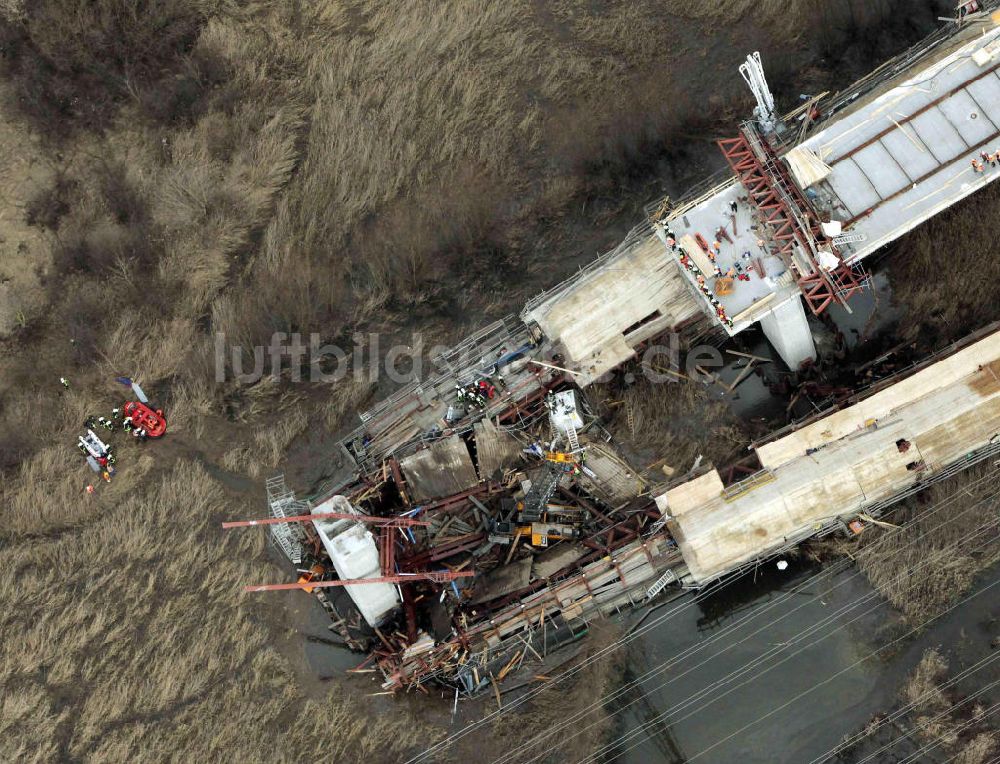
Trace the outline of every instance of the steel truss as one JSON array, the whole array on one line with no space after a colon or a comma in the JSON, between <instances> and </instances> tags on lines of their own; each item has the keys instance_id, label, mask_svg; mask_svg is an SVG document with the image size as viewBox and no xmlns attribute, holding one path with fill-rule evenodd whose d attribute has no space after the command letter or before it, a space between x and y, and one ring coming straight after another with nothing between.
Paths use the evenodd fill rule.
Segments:
<instances>
[{"instance_id":1,"label":"steel truss","mask_svg":"<svg viewBox=\"0 0 1000 764\"><path fill-rule=\"evenodd\" d=\"M804 297L812 312L817 316L834 302L843 304L853 295L863 290L863 282L849 265L843 263L832 271L822 271L816 260L816 238L824 236L812 206L794 183L769 143L755 132L749 136L752 127L744 126L736 138L717 140L718 146L765 223L769 226L776 249L771 250L791 266ZM794 257L797 245L806 254L805 261ZM834 254L840 255L831 241Z\"/></svg>"}]
</instances>

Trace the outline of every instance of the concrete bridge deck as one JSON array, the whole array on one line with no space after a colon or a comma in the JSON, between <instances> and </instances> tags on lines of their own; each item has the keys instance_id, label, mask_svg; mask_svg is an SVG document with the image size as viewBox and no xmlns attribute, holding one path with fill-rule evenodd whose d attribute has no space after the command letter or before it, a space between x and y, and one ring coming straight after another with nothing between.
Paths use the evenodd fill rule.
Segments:
<instances>
[{"instance_id":1,"label":"concrete bridge deck","mask_svg":"<svg viewBox=\"0 0 1000 764\"><path fill-rule=\"evenodd\" d=\"M658 508L671 518L666 525L674 537L695 583L702 584L807 537L837 518L848 519L966 460L971 452L994 445L1000 431L1000 331L995 330L986 337L854 405L820 419L784 437L755 449L765 470L736 487L724 488L718 472L714 469L657 497Z\"/></svg>"},{"instance_id":2,"label":"concrete bridge deck","mask_svg":"<svg viewBox=\"0 0 1000 764\"><path fill-rule=\"evenodd\" d=\"M715 317L721 304L729 333L739 333L777 308L788 314L789 301L797 301L801 278L818 270L828 273L845 264L852 265L1000 176L1000 168L987 163L982 174L973 170L972 159L1000 150L1000 27L990 20L987 26L964 30L913 70L863 96L800 144L787 141L790 126L781 135L758 138L775 148L756 152L763 174L773 176L773 193L760 208L761 190L753 178L733 179L705 196L668 212L660 221L660 238L672 258L685 253L697 268L681 268L705 311ZM710 269L728 270L735 264L749 274L749 281L736 280L732 292L721 291ZM708 262L703 248L694 244L695 239L722 244L714 263ZM822 221L841 224L841 236L821 234L818 230ZM778 236L789 226L797 230L793 246L784 246ZM765 218L779 205L790 211L786 218ZM670 233L681 245L678 251L665 245ZM744 130L750 143L757 140L752 130ZM708 290L703 290L697 281L699 272ZM780 350L782 342L768 333Z\"/></svg>"},{"instance_id":3,"label":"concrete bridge deck","mask_svg":"<svg viewBox=\"0 0 1000 764\"><path fill-rule=\"evenodd\" d=\"M1000 28L993 28L977 36L851 113L808 138L796 149L810 151L831 169L828 176L814 185L819 209L843 223L845 231L864 235L864 240L840 246L846 260L854 262L886 245L937 213L1000 177L1000 168L986 164L983 174L973 171L972 160L1000 150Z\"/></svg>"},{"instance_id":4,"label":"concrete bridge deck","mask_svg":"<svg viewBox=\"0 0 1000 764\"><path fill-rule=\"evenodd\" d=\"M800 294L816 314L835 301L849 308L850 296L863 288L866 276L858 267L863 258L1000 176L1000 164L975 173L971 161L982 153L1000 151L1000 27L995 16L943 39L939 35L926 52L916 52L916 63L883 83L858 85L858 96L841 96L831 117L816 123L813 134L801 142L790 138L800 127L790 119L777 135L765 135L750 123L742 129L743 153L727 154L735 174L696 198L674 205L667 200L651 231L635 230L624 243L567 281L526 304L520 317L561 350L582 386L631 357L638 344L648 337L705 315L732 335L758 323L791 369L816 355ZM746 275L723 286L716 277L716 266L724 275L739 271ZM840 224L839 235L823 225Z\"/></svg>"},{"instance_id":5,"label":"concrete bridge deck","mask_svg":"<svg viewBox=\"0 0 1000 764\"><path fill-rule=\"evenodd\" d=\"M574 276L533 299L497 338L471 338L471 361L454 364L424 384L414 383L362 417L363 426L348 440L351 455L371 462L421 443L441 420L457 384L465 384L489 370L492 358L533 338L523 354L550 363L555 355L583 388L629 359L650 338L707 318L733 335L758 322L790 368L816 355L802 300L802 276L831 256L845 268L1000 176L1000 166L973 174L971 160L982 151L1000 151L1000 28L996 14L955 33L941 31L913 54L889 63L895 77L873 85L875 73L833 100L830 113L804 141L792 140L795 114L786 116L786 129L762 155L766 173L781 177L773 193L790 212L789 222L801 229L795 240L778 241L780 232L750 199L750 190L733 175L689 200L666 207L652 226L638 225L618 247L593 261ZM721 245L715 263L725 272L738 262L750 279L737 281L729 294L715 294L715 278L707 272L704 294L693 271L679 263L683 246L705 266L700 246L689 239L699 234L709 246L718 238ZM840 222L849 241L815 234L823 217ZM798 166L811 155L812 176L804 178ZM673 233L679 248L667 246L666 225ZM730 322L719 322L715 298ZM540 383L525 372L526 383L537 389Z\"/></svg>"}]
</instances>

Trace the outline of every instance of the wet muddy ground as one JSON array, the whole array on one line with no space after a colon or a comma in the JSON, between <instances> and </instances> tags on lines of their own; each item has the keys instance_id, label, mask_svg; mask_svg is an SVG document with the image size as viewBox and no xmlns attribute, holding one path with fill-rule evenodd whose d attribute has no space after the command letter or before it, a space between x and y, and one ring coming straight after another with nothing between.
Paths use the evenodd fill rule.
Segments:
<instances>
[{"instance_id":1,"label":"wet muddy ground","mask_svg":"<svg viewBox=\"0 0 1000 764\"><path fill-rule=\"evenodd\" d=\"M805 394L793 403L787 390L781 391L778 386L783 379L793 384L798 381L780 358L759 327L752 327L719 347L724 366L713 370L720 383L708 385L714 395L726 402L738 417L773 430L781 427L790 421L816 412L836 396ZM828 309L829 317L826 322L810 319L822 366L831 366L830 370L822 369L819 376L830 382L856 382L849 375L850 369L861 364L874 349L890 344L902 312L893 302L890 278L887 269L871 274L869 289L851 299L848 309L835 304ZM750 360L747 356L757 357L750 372L745 371Z\"/></svg>"},{"instance_id":2,"label":"wet muddy ground","mask_svg":"<svg viewBox=\"0 0 1000 764\"><path fill-rule=\"evenodd\" d=\"M896 707L901 683L928 647L940 647L955 673L987 656L1000 628L1000 568L995 566L980 577L959 606L931 621L919 634L905 637L910 630L873 592L866 579L851 566L835 573L795 561L784 573L771 564L733 584L719 594L674 613L629 652L628 678L643 676L680 653L687 657L646 679L622 702L614 737L628 736L607 752L606 760L622 762L807 762L826 756L845 736L855 734L877 714ZM1000 677L995 668L971 676L960 688L967 692ZM896 761L894 750L878 761ZM899 753L911 753L916 748L901 745ZM997 700L995 693L983 702L988 706Z\"/></svg>"},{"instance_id":3,"label":"wet muddy ground","mask_svg":"<svg viewBox=\"0 0 1000 764\"><path fill-rule=\"evenodd\" d=\"M927 648L938 647L949 661L953 674L985 657L1000 633L1000 567L983 573L961 604L915 632L874 591L866 578L847 559L823 565L812 561L790 560L789 568L780 572L773 561L726 585L720 593L667 608L650 618L664 621L630 647L622 688L628 691L608 706L615 718L614 732L595 761L634 762L807 762L827 756L846 736L856 734L877 715L898 708L901 684ZM776 426L820 408L828 401L805 396L791 409L788 396L774 392L774 380L791 375L760 331L721 347L726 365L716 373L725 385L738 380L748 360L730 350L769 359L757 365L765 373L745 375L733 393L714 388L738 416ZM841 333L838 367L850 370L895 342L896 330L906 314L892 301L891 274L884 269L872 274L870 289L850 303L851 312L838 307L830 310L831 323L814 326L821 355L833 351L835 329ZM896 739L903 729L884 729L836 761L856 761ZM900 761L920 748L921 742L907 739L878 754L876 761ZM995 666L959 683L959 692L972 692L1000 676ZM983 701L987 707L997 700L992 694ZM917 761L940 761L932 754Z\"/></svg>"}]
</instances>

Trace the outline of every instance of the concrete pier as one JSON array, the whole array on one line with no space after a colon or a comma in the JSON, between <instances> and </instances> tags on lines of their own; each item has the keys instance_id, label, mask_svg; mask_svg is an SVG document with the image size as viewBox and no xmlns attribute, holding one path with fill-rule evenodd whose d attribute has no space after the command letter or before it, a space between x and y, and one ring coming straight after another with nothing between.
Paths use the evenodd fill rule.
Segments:
<instances>
[{"instance_id":1,"label":"concrete pier","mask_svg":"<svg viewBox=\"0 0 1000 764\"><path fill-rule=\"evenodd\" d=\"M806 361L816 359L816 349L801 299L797 295L781 304L761 318L760 323L765 335L791 370L795 371Z\"/></svg>"}]
</instances>

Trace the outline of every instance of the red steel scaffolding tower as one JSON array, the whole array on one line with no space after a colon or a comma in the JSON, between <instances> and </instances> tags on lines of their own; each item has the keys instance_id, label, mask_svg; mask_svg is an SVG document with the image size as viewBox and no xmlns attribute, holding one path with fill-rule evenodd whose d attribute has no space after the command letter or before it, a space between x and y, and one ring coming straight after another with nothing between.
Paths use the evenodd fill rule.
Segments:
<instances>
[{"instance_id":1,"label":"red steel scaffolding tower","mask_svg":"<svg viewBox=\"0 0 1000 764\"><path fill-rule=\"evenodd\" d=\"M833 301L844 305L849 298L863 289L863 284L853 267L842 262L835 270L824 271L817 262L817 240L827 239L820 226L819 217L812 205L791 178L787 170L766 138L751 123L742 125L739 137L716 141L724 156L764 221L770 228L779 255L794 272L805 300L814 314L819 316ZM796 245L804 252L805 258L795 258ZM840 253L830 240L829 247L840 260Z\"/></svg>"}]
</instances>

